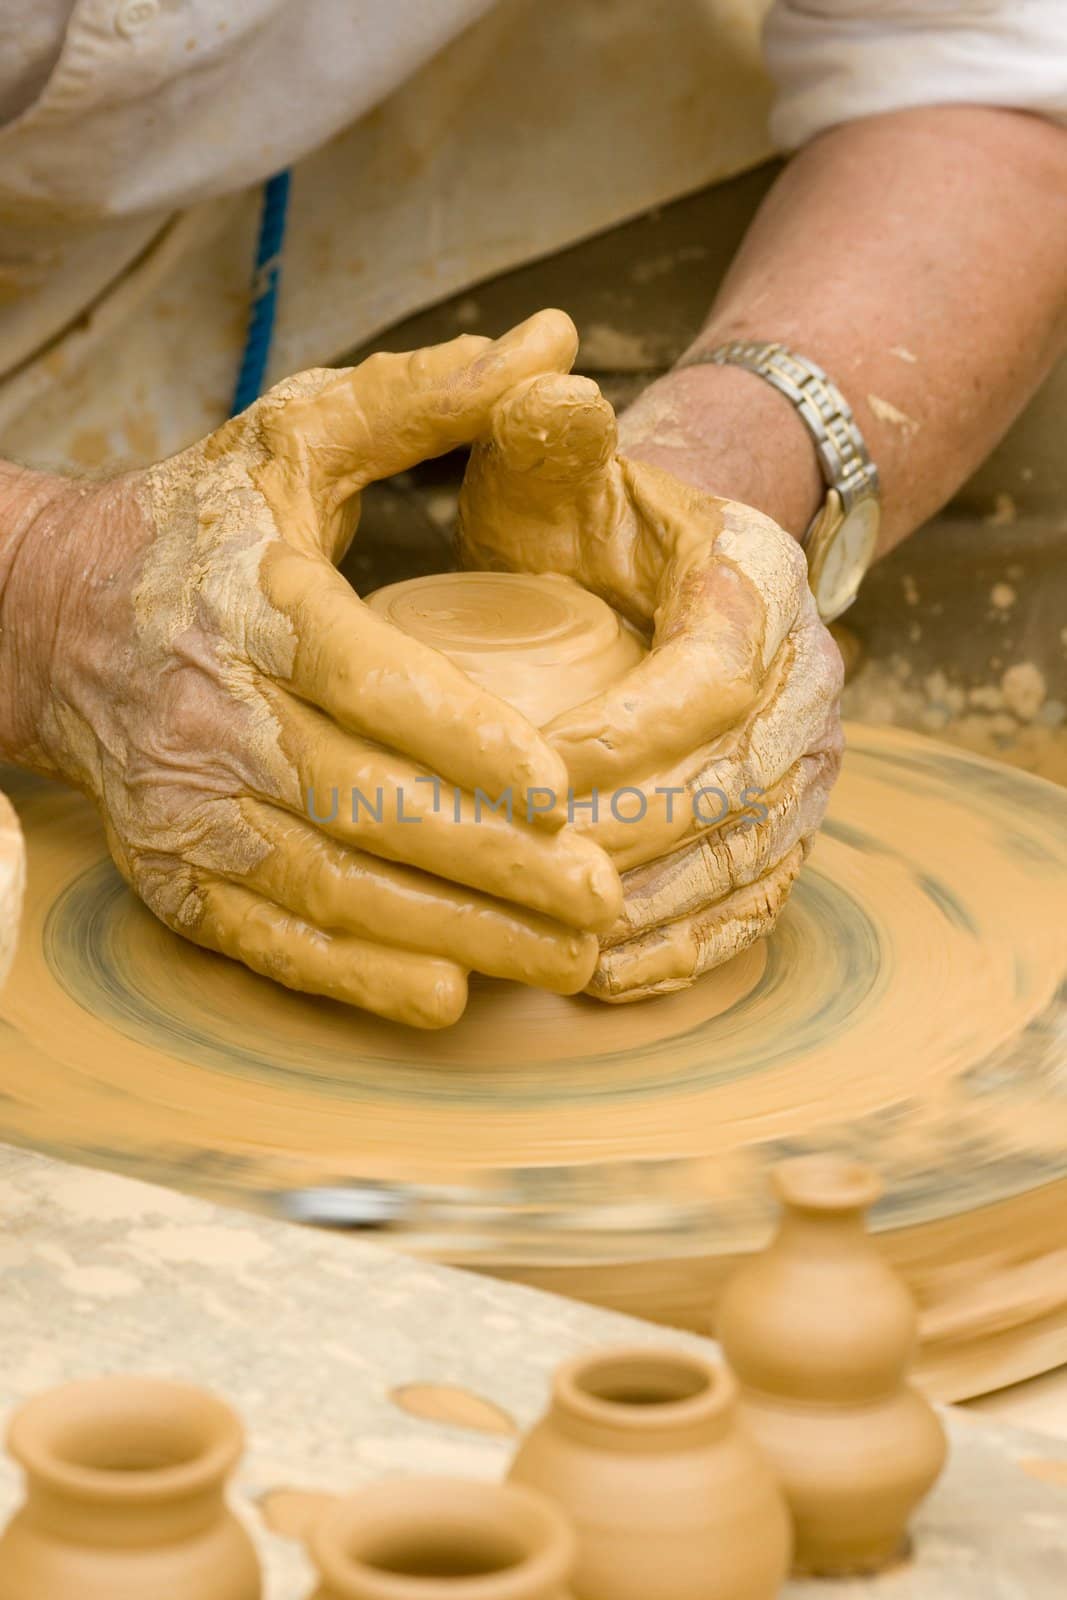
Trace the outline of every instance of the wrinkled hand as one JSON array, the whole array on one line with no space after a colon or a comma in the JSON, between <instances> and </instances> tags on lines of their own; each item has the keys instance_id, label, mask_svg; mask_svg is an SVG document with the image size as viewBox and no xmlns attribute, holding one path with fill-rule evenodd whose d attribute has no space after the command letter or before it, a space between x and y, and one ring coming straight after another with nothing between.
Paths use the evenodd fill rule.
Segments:
<instances>
[{"instance_id":1,"label":"wrinkled hand","mask_svg":"<svg viewBox=\"0 0 1067 1600\"><path fill-rule=\"evenodd\" d=\"M597 820L576 807L577 826L607 849L623 872L624 912L607 934L590 991L605 1000L629 1000L682 987L771 930L821 821L841 756L839 652L817 615L798 544L767 517L744 505L710 497L650 465L618 455L616 417L593 382L551 373L522 382L494 406L488 431L473 451L460 500L460 551L468 566L568 574L652 636L651 653L611 689L550 722L541 732L566 762L575 792L599 797Z\"/></svg>"},{"instance_id":2,"label":"wrinkled hand","mask_svg":"<svg viewBox=\"0 0 1067 1600\"><path fill-rule=\"evenodd\" d=\"M36 761L88 790L102 810L114 859L139 895L168 926L291 987L337 998L422 1027L452 1023L465 1008L468 968L572 993L587 983L597 958L596 930L616 919L622 899L616 871L598 846L563 824L561 809L531 826L520 798L534 786L565 793L566 768L527 721L430 648L401 634L360 600L334 568L354 533L363 486L475 438L498 397L527 375L569 365L576 347L573 327L561 313L543 313L496 343L472 336L408 355L378 354L355 369L311 371L285 382L206 440L149 471L80 492L78 574L69 576L50 666L51 682ZM516 793L516 820L474 807L474 788Z\"/></svg>"}]
</instances>

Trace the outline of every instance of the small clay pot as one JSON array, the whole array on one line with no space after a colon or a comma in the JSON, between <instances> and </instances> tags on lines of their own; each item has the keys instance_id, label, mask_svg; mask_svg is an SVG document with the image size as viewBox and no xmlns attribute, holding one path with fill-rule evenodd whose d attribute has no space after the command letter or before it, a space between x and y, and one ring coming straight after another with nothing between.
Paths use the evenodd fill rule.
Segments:
<instances>
[{"instance_id":1,"label":"small clay pot","mask_svg":"<svg viewBox=\"0 0 1067 1600\"><path fill-rule=\"evenodd\" d=\"M514 1486L431 1478L384 1481L333 1505L316 1525L309 1542L310 1553L322 1579L311 1600L572 1600L568 1583L574 1560L574 1536L560 1512L540 1495Z\"/></svg>"},{"instance_id":2,"label":"small clay pot","mask_svg":"<svg viewBox=\"0 0 1067 1600\"><path fill-rule=\"evenodd\" d=\"M435 574L390 585L368 595L366 603L403 631L447 655L474 681L510 703L538 726L605 690L645 657L646 647L633 629L602 600L561 575L463 572Z\"/></svg>"},{"instance_id":3,"label":"small clay pot","mask_svg":"<svg viewBox=\"0 0 1067 1600\"><path fill-rule=\"evenodd\" d=\"M258 1561L250 1539L225 1502L225 1484L244 1447L240 1422L225 1404L195 1387L151 1378L111 1377L68 1384L32 1399L16 1413L8 1432L8 1448L26 1476L26 1498L0 1540L0 1595L7 1600L257 1600L262 1592Z\"/></svg>"},{"instance_id":4,"label":"small clay pot","mask_svg":"<svg viewBox=\"0 0 1067 1600\"><path fill-rule=\"evenodd\" d=\"M804 1157L779 1165L772 1178L783 1209L779 1231L769 1247L743 1266L727 1284L718 1309L715 1331L741 1384L743 1414L783 1485L795 1521L795 1572L831 1576L878 1571L905 1549L908 1518L941 1472L946 1450L944 1431L931 1405L905 1381L917 1344L917 1314L911 1295L866 1232L865 1212L882 1191L875 1173L860 1163L832 1157Z\"/></svg>"},{"instance_id":5,"label":"small clay pot","mask_svg":"<svg viewBox=\"0 0 1067 1600\"><path fill-rule=\"evenodd\" d=\"M550 1409L521 1444L509 1476L552 1496L569 1517L579 1540L573 1593L580 1600L773 1600L790 1566L791 1532L785 1503L770 1470L738 1418L736 1381L726 1369L693 1355L654 1349L607 1350L572 1361L556 1372Z\"/></svg>"}]
</instances>

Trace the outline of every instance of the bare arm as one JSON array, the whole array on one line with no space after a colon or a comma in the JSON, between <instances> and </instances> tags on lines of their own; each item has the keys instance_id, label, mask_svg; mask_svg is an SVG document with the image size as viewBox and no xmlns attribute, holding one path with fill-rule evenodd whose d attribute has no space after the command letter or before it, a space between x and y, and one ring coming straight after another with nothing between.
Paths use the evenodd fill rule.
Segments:
<instances>
[{"instance_id":1,"label":"bare arm","mask_svg":"<svg viewBox=\"0 0 1067 1600\"><path fill-rule=\"evenodd\" d=\"M884 504L882 550L899 542L943 504L982 461L1067 347L1067 129L1028 114L984 107L926 107L873 117L836 127L812 141L789 164L755 219L694 348L707 349L736 336L778 340L821 364L845 392L882 474ZM812 443L789 403L753 374L706 365L670 373L649 388L623 420L623 449L719 495L751 503L800 535L824 494Z\"/></svg>"},{"instance_id":2,"label":"bare arm","mask_svg":"<svg viewBox=\"0 0 1067 1600\"><path fill-rule=\"evenodd\" d=\"M66 624L68 577L73 564L67 558L80 533L83 551L95 550L99 507L110 497L107 487L34 472L0 460L0 760L16 760L51 771L40 737L47 686L52 673L51 646Z\"/></svg>"}]
</instances>

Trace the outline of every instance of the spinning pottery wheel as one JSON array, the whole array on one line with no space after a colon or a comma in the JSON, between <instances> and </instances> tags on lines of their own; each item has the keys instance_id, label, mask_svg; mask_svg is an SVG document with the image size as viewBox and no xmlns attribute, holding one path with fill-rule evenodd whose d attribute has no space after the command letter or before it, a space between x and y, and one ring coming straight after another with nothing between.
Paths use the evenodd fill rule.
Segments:
<instances>
[{"instance_id":1,"label":"spinning pottery wheel","mask_svg":"<svg viewBox=\"0 0 1067 1600\"><path fill-rule=\"evenodd\" d=\"M29 848L29 894L16 963L0 1004L0 1137L245 1205L388 1228L405 1246L655 1318L707 1328L717 1292L736 1256L764 1242L770 1217L764 1169L783 1155L830 1148L872 1161L884 1174L889 1195L874 1217L886 1247L917 1290L923 1314L925 1380L936 1393L958 1399L1067 1361L1067 791L899 731L856 727L824 832L774 937L677 996L623 1008L485 982L455 1029L418 1034L321 1000L297 996L174 937L130 895L108 860L96 815L81 798L15 772L0 775L21 816Z\"/></svg>"}]
</instances>

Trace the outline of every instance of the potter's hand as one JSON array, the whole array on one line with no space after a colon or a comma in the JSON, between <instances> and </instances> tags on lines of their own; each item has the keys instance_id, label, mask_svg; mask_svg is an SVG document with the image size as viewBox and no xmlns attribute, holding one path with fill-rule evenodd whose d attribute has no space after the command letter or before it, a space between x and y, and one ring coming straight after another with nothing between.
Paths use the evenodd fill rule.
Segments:
<instances>
[{"instance_id":1,"label":"potter's hand","mask_svg":"<svg viewBox=\"0 0 1067 1600\"><path fill-rule=\"evenodd\" d=\"M89 790L102 811L114 860L151 909L172 928L292 987L340 999L419 1026L443 1026L462 1014L468 968L574 993L586 983L597 958L594 930L614 921L622 902L617 873L599 847L552 817L525 821L528 788L566 792L565 766L526 720L428 647L403 635L360 601L333 566L353 536L361 487L475 437L500 393L530 373L570 363L574 330L562 313L544 313L496 343L472 336L409 355L380 354L351 370L310 372L288 380L208 439L145 473L97 486L70 487L80 517L49 664L51 683L35 732L36 763ZM512 792L515 821L477 801L476 788L492 798Z\"/></svg>"},{"instance_id":2,"label":"potter's hand","mask_svg":"<svg viewBox=\"0 0 1067 1600\"><path fill-rule=\"evenodd\" d=\"M607 1000L627 1000L682 987L771 929L821 820L840 758L841 657L816 613L799 546L771 520L745 505L710 497L657 468L617 455L616 419L610 407L590 380L555 374L526 380L494 406L489 430L473 451L460 501L460 551L469 565L566 574L601 596L652 637L651 653L616 685L541 730L566 761L576 793L597 795L597 817L578 809L577 825L604 845L624 872L624 913L607 935L590 991Z\"/></svg>"}]
</instances>

